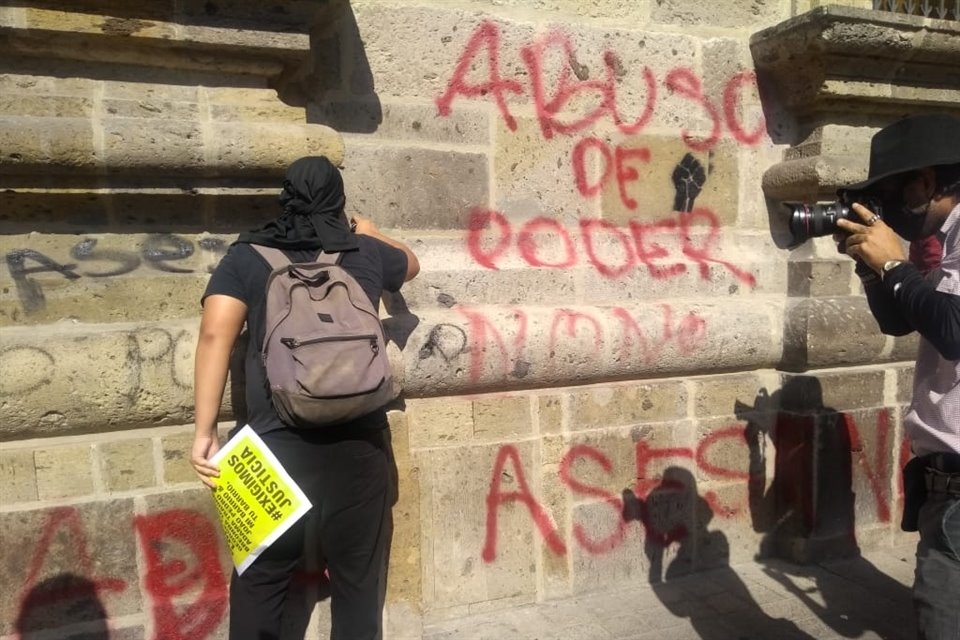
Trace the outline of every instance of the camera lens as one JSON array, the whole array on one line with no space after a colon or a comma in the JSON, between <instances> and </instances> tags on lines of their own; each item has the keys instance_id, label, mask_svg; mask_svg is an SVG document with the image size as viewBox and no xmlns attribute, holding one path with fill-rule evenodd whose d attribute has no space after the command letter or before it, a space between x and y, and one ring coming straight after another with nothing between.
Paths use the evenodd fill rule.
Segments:
<instances>
[{"instance_id":1,"label":"camera lens","mask_svg":"<svg viewBox=\"0 0 960 640\"><path fill-rule=\"evenodd\" d=\"M819 237L833 234L837 229L836 222L841 218L847 218L850 214L850 209L837 201L829 204L785 203L791 213L789 228L796 241L801 242L813 237Z\"/></svg>"}]
</instances>

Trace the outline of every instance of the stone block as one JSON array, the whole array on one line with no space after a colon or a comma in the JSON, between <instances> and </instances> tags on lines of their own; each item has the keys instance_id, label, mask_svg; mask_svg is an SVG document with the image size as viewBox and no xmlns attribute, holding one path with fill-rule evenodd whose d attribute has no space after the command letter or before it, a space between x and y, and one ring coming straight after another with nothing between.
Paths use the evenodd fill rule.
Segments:
<instances>
[{"instance_id":1,"label":"stone block","mask_svg":"<svg viewBox=\"0 0 960 640\"><path fill-rule=\"evenodd\" d=\"M326 125L344 133L364 133L362 139L375 139L441 143L461 146L470 145L488 145L491 140L491 119L493 115L488 108L463 104L446 117L438 117L435 104L364 97L328 99L307 104L307 121ZM352 142L348 135L347 144Z\"/></svg>"},{"instance_id":2,"label":"stone block","mask_svg":"<svg viewBox=\"0 0 960 640\"><path fill-rule=\"evenodd\" d=\"M131 36L151 38L175 39L177 35L175 25L151 20L105 17L96 13L84 13L68 11L59 11L27 7L26 12L26 22L28 28L42 31L45 30L58 32L87 33L111 36Z\"/></svg>"},{"instance_id":3,"label":"stone block","mask_svg":"<svg viewBox=\"0 0 960 640\"><path fill-rule=\"evenodd\" d=\"M105 101L115 100L144 101L148 103L175 103L198 104L210 89L202 86L183 84L171 84L167 82L143 82L139 77L136 82L110 78L102 82L103 97ZM145 69L146 79L154 79L149 76L151 71Z\"/></svg>"},{"instance_id":4,"label":"stone block","mask_svg":"<svg viewBox=\"0 0 960 640\"><path fill-rule=\"evenodd\" d=\"M473 305L489 304L520 305L560 305L568 302L576 296L576 286L577 274L571 270L524 268L512 264L511 256L505 254L502 268L495 270L479 270L475 268L456 268L457 264L469 259L461 241L459 255L449 256L446 251L436 257L439 262L434 262L430 244L424 247L424 255L418 254L423 262L440 266L446 264L450 265L450 270L435 269L425 270L414 280L404 286L403 296L411 308L450 308L456 304Z\"/></svg>"},{"instance_id":5,"label":"stone block","mask_svg":"<svg viewBox=\"0 0 960 640\"><path fill-rule=\"evenodd\" d=\"M911 365L910 367L899 367L895 370L896 382L896 401L903 404L908 404L912 401L914 378L914 369Z\"/></svg>"},{"instance_id":6,"label":"stone block","mask_svg":"<svg viewBox=\"0 0 960 640\"><path fill-rule=\"evenodd\" d=\"M421 551L422 543L420 525L421 516L420 511L420 470L410 452L409 423L405 412L391 411L387 414L390 422L390 442L397 483L397 497L393 507L394 528L391 547L388 592L388 600L393 603L405 602L419 608L421 600Z\"/></svg>"},{"instance_id":7,"label":"stone block","mask_svg":"<svg viewBox=\"0 0 960 640\"><path fill-rule=\"evenodd\" d=\"M596 388L585 391L571 392L571 405L570 428L574 431L597 429L651 422L682 419L686 417L687 392L680 381L661 381L648 383Z\"/></svg>"},{"instance_id":8,"label":"stone block","mask_svg":"<svg viewBox=\"0 0 960 640\"><path fill-rule=\"evenodd\" d=\"M857 528L877 524L890 524L900 513L894 514L895 498L892 488L899 479L901 443L897 438L892 410L886 407L878 409L852 411L844 413L843 420L849 434L850 457L852 468L852 490L855 497L853 520Z\"/></svg>"},{"instance_id":9,"label":"stone block","mask_svg":"<svg viewBox=\"0 0 960 640\"><path fill-rule=\"evenodd\" d=\"M853 262L849 260L837 261L792 261L788 262L788 295L796 297L829 297L851 295L851 278L853 274Z\"/></svg>"},{"instance_id":10,"label":"stone block","mask_svg":"<svg viewBox=\"0 0 960 640\"><path fill-rule=\"evenodd\" d=\"M733 27L742 28L746 25L759 26L774 24L790 16L784 13L785 9L780 3L772 0L760 0L756 2L734 2L721 5L706 5L686 3L681 0L667 0L652 4L651 20L655 23L690 26L695 25L708 25L718 27Z\"/></svg>"},{"instance_id":11,"label":"stone block","mask_svg":"<svg viewBox=\"0 0 960 640\"><path fill-rule=\"evenodd\" d=\"M573 158L571 154L574 145L568 137L561 136L545 139L537 121L530 118L516 118L516 129L510 130L501 119L496 125L493 156L494 180L497 187L494 208L502 212L517 228L524 222L541 216L561 223L574 229L580 217L596 217L600 210L599 199L585 199L578 190ZM592 176L602 171L594 154L584 158ZM556 257L543 250L542 260L549 263L562 261L562 254ZM540 240L546 240L551 233L547 231Z\"/></svg>"},{"instance_id":12,"label":"stone block","mask_svg":"<svg viewBox=\"0 0 960 640\"><path fill-rule=\"evenodd\" d=\"M393 5L387 10L379 3L352 7L358 29L363 35L363 52L354 52L352 56L363 55L369 72L376 81L376 95L386 98L395 97L418 98L432 100L443 94L468 41L485 16L474 11L447 8L407 6L399 9ZM500 76L511 78L521 76L524 68L519 55L520 48L534 33L534 25L506 23L501 21L498 26L502 30L499 42ZM482 84L490 79L485 54L479 54L476 61L468 70L468 81L473 84ZM492 97L468 98L460 96L452 104L454 112L461 104L493 104ZM417 65L409 65L408 46L413 42L421 43ZM509 105L523 103L522 99L505 92ZM352 91L368 93L367 88L354 86Z\"/></svg>"},{"instance_id":13,"label":"stone block","mask_svg":"<svg viewBox=\"0 0 960 640\"><path fill-rule=\"evenodd\" d=\"M0 451L0 504L11 505L15 503L36 501L39 497L38 492L37 477L33 450L14 450Z\"/></svg>"},{"instance_id":14,"label":"stone block","mask_svg":"<svg viewBox=\"0 0 960 640\"><path fill-rule=\"evenodd\" d=\"M626 184L624 194L615 180L609 180L602 196L603 217L624 226L631 220L649 223L695 208L709 209L720 226L731 226L736 222L739 206L739 153L735 143L723 141L708 151L699 151L689 148L680 137L654 135L614 138L621 148L629 150L648 150L649 161L632 160L628 163L638 174L638 180Z\"/></svg>"},{"instance_id":15,"label":"stone block","mask_svg":"<svg viewBox=\"0 0 960 640\"><path fill-rule=\"evenodd\" d=\"M96 491L93 473L92 449L88 444L37 449L35 455L38 497L42 500L49 500L90 495Z\"/></svg>"},{"instance_id":16,"label":"stone block","mask_svg":"<svg viewBox=\"0 0 960 640\"><path fill-rule=\"evenodd\" d=\"M209 116L211 120L230 122L267 122L297 124L304 124L306 120L306 112L303 107L287 105L278 98L277 92L272 89L249 87L238 88L230 87L203 87L203 94L209 106Z\"/></svg>"},{"instance_id":17,"label":"stone block","mask_svg":"<svg viewBox=\"0 0 960 640\"><path fill-rule=\"evenodd\" d=\"M469 399L444 397L438 398L408 400L406 414L409 427L409 439L411 448L415 450L420 448L469 442L473 434L473 405Z\"/></svg>"},{"instance_id":18,"label":"stone block","mask_svg":"<svg viewBox=\"0 0 960 640\"><path fill-rule=\"evenodd\" d=\"M208 488L200 487L194 489L145 496L145 510L135 518L135 528L147 574L153 581L154 588L160 593L176 592L177 610L191 610L190 629L213 638L225 638L228 621L228 580L233 567L228 548L224 541L215 507ZM168 624L169 634L178 633L177 620L157 620L159 625ZM154 633L164 634L163 626ZM175 573L171 567L179 568Z\"/></svg>"},{"instance_id":19,"label":"stone block","mask_svg":"<svg viewBox=\"0 0 960 640\"><path fill-rule=\"evenodd\" d=\"M617 585L645 583L650 579L651 562L648 553L655 556L662 551L646 545L643 528L639 522L628 522L623 525L622 537L610 505L600 502L581 505L575 508L572 515L574 526L579 524L583 535L594 541L601 540L606 536L614 535L610 543L614 547L605 551L589 551L578 542L571 542L571 559L572 589L575 594L613 588Z\"/></svg>"},{"instance_id":20,"label":"stone block","mask_svg":"<svg viewBox=\"0 0 960 640\"><path fill-rule=\"evenodd\" d=\"M531 399L527 394L519 396L497 396L476 398L473 402L473 422L474 428L473 439L478 442L511 440L522 439L532 434Z\"/></svg>"},{"instance_id":21,"label":"stone block","mask_svg":"<svg viewBox=\"0 0 960 640\"><path fill-rule=\"evenodd\" d=\"M371 218L381 227L399 229L464 229L470 208L486 206L489 200L487 158L484 154L469 152L458 153L413 147L385 147L381 144L353 142L348 150L342 167L349 212L356 212Z\"/></svg>"},{"instance_id":22,"label":"stone block","mask_svg":"<svg viewBox=\"0 0 960 640\"><path fill-rule=\"evenodd\" d=\"M93 110L93 104L91 98L85 97L46 95L4 94L0 99L0 115L7 116L63 118L88 118L92 116Z\"/></svg>"},{"instance_id":23,"label":"stone block","mask_svg":"<svg viewBox=\"0 0 960 640\"><path fill-rule=\"evenodd\" d=\"M100 156L94 145L93 121L83 118L63 118L57 117L43 118L31 116L0 116L0 146L4 151L0 164L0 174L33 174L43 167L47 172L55 168L68 171L90 170L99 162Z\"/></svg>"},{"instance_id":24,"label":"stone block","mask_svg":"<svg viewBox=\"0 0 960 640\"><path fill-rule=\"evenodd\" d=\"M104 489L109 492L134 490L157 486L157 472L155 468L153 452L153 441L149 439L137 439L98 444L95 449L99 452L100 474L104 484Z\"/></svg>"},{"instance_id":25,"label":"stone block","mask_svg":"<svg viewBox=\"0 0 960 640\"><path fill-rule=\"evenodd\" d=\"M571 491L560 479L559 465L551 463L562 455L557 451L564 446L561 438L541 439L541 452L540 483L541 487L540 500L557 527L559 538L564 541L567 550L572 543L571 532L571 512L573 503ZM571 576L570 554L548 544L540 544L536 568L543 586L539 588L545 598L560 597L571 594L572 585Z\"/></svg>"},{"instance_id":26,"label":"stone block","mask_svg":"<svg viewBox=\"0 0 960 640\"><path fill-rule=\"evenodd\" d=\"M749 479L751 470L751 461L758 458L762 459L763 452L751 449L758 446L759 440L751 442L747 435L747 426L744 422L729 418L714 418L698 421L697 437L698 444L696 454L697 476L701 481L718 480L737 480L745 487Z\"/></svg>"},{"instance_id":27,"label":"stone block","mask_svg":"<svg viewBox=\"0 0 960 640\"><path fill-rule=\"evenodd\" d=\"M785 321L783 367L788 370L803 370L828 366L852 365L880 361L886 340L884 336L876 331L875 321L864 298L858 296L792 300L788 304Z\"/></svg>"},{"instance_id":28,"label":"stone block","mask_svg":"<svg viewBox=\"0 0 960 640\"><path fill-rule=\"evenodd\" d=\"M189 433L180 434L161 437L160 442L163 462L162 473L163 484L168 484L194 482L198 481L197 476L190 462L191 449L194 437Z\"/></svg>"},{"instance_id":29,"label":"stone block","mask_svg":"<svg viewBox=\"0 0 960 640\"><path fill-rule=\"evenodd\" d=\"M555 395L538 395L536 399L538 410L538 434L554 434L563 431L564 400L563 396Z\"/></svg>"},{"instance_id":30,"label":"stone block","mask_svg":"<svg viewBox=\"0 0 960 640\"><path fill-rule=\"evenodd\" d=\"M3 324L46 324L67 318L87 322L152 320L158 317L195 319L199 312L199 301L210 272L226 250L228 240L207 235L195 236L161 233L147 235L107 234L102 235L88 234L79 239L75 235L34 233L21 236L8 236L0 246L7 258L0 270L0 318ZM103 305L103 299L113 300L111 305Z\"/></svg>"},{"instance_id":31,"label":"stone block","mask_svg":"<svg viewBox=\"0 0 960 640\"><path fill-rule=\"evenodd\" d=\"M0 578L7 587L0 596L0 635L13 634L17 622L33 631L55 629L72 623L120 618L140 613L142 606L136 542L131 524L134 516L132 500L116 500L71 506L0 513L0 528L4 533L5 549Z\"/></svg>"},{"instance_id":32,"label":"stone block","mask_svg":"<svg viewBox=\"0 0 960 640\"><path fill-rule=\"evenodd\" d=\"M695 398L694 417L725 416L737 415L741 411L740 406L745 405L742 410L747 410L749 406L761 411L762 407L756 407L759 392L767 390L768 380L760 374L726 374L694 379L692 394Z\"/></svg>"},{"instance_id":33,"label":"stone block","mask_svg":"<svg viewBox=\"0 0 960 640\"><path fill-rule=\"evenodd\" d=\"M1 430L3 439L22 438L47 434L66 435L72 432L102 429L109 425L147 425L182 424L192 422L192 370L196 339L196 320L183 323L172 322L161 325L115 326L105 324L91 331L89 326L59 323L42 327L17 327L4 329L5 349L0 356L0 369L13 374L0 378L0 394L6 402Z\"/></svg>"},{"instance_id":34,"label":"stone block","mask_svg":"<svg viewBox=\"0 0 960 640\"><path fill-rule=\"evenodd\" d=\"M198 122L187 120L171 120L156 118L131 118L110 117L102 119L103 145L102 167L110 174L148 171L154 174L171 175L197 172L207 165L204 144L204 135ZM215 132L213 140L222 140Z\"/></svg>"},{"instance_id":35,"label":"stone block","mask_svg":"<svg viewBox=\"0 0 960 640\"><path fill-rule=\"evenodd\" d=\"M103 99L102 104L102 110L108 117L119 118L147 119L152 120L157 119L193 122L201 121L200 106L196 103L167 100L160 98L147 98L141 99Z\"/></svg>"},{"instance_id":36,"label":"stone block","mask_svg":"<svg viewBox=\"0 0 960 640\"><path fill-rule=\"evenodd\" d=\"M342 139L337 132L325 126L312 124L274 123L242 123L212 122L207 127L206 135L208 160L207 165L214 170L229 175L236 173L247 174L265 174L273 176L279 181L289 164L300 157L318 155L327 156L335 165L340 165L345 157Z\"/></svg>"},{"instance_id":37,"label":"stone block","mask_svg":"<svg viewBox=\"0 0 960 640\"><path fill-rule=\"evenodd\" d=\"M881 370L856 370L850 371L833 372L827 371L806 373L801 375L783 374L780 396L780 404L784 409L797 413L813 413L827 411L843 411L883 406L884 399L884 386L885 372Z\"/></svg>"},{"instance_id":38,"label":"stone block","mask_svg":"<svg viewBox=\"0 0 960 640\"><path fill-rule=\"evenodd\" d=\"M422 538L433 542L422 546L423 602L426 610L436 609L523 596L532 597L536 590L535 537L542 536L527 504L507 497L520 489L520 477L524 478L527 489L538 499L536 483L538 463L534 457L531 442L512 445L435 449L417 453L417 464L421 471L422 502L420 507ZM502 456L502 474L492 480L500 486L496 492L490 483L498 456Z\"/></svg>"}]
</instances>

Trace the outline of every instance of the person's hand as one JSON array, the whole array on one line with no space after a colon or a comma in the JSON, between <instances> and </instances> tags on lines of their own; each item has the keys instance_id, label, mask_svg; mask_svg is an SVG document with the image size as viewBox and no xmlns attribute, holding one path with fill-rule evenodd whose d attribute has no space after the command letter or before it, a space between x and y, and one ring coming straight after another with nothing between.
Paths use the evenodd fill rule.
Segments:
<instances>
[{"instance_id":1,"label":"person's hand","mask_svg":"<svg viewBox=\"0 0 960 640\"><path fill-rule=\"evenodd\" d=\"M196 434L194 440L191 453L191 463L200 480L211 489L215 489L216 485L213 479L219 477L219 467L209 461L219 450L220 446L216 434L216 430L212 433L207 435L200 434Z\"/></svg>"},{"instance_id":2,"label":"person's hand","mask_svg":"<svg viewBox=\"0 0 960 640\"><path fill-rule=\"evenodd\" d=\"M879 274L886 262L893 260L906 260L906 256L899 236L875 214L859 203L854 203L851 208L860 218L862 222L858 223L845 219L837 220L837 227L847 234L845 240L845 252L850 256L861 260L874 271Z\"/></svg>"},{"instance_id":3,"label":"person's hand","mask_svg":"<svg viewBox=\"0 0 960 640\"><path fill-rule=\"evenodd\" d=\"M355 233L366 235L371 235L377 233L378 229L374 223L369 219L358 214L354 214L351 218L351 222L354 226Z\"/></svg>"}]
</instances>

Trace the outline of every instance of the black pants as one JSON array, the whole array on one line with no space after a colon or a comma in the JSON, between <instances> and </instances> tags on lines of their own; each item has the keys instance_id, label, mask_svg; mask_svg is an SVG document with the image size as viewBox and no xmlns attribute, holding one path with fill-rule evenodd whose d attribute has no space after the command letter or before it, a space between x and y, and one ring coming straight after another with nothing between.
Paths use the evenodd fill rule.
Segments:
<instances>
[{"instance_id":1,"label":"black pants","mask_svg":"<svg viewBox=\"0 0 960 640\"><path fill-rule=\"evenodd\" d=\"M342 434L281 430L263 434L262 439L310 499L319 537L317 541L305 541L305 517L300 520L258 557L242 575L233 574L230 590L230 640L274 640L280 637L281 619L293 574L304 554L305 544L317 543L326 562L330 579L332 625L331 640L361 640L381 638L382 607L385 590L386 560L391 533L391 487L390 458L385 431L353 433L345 440Z\"/></svg>"}]
</instances>

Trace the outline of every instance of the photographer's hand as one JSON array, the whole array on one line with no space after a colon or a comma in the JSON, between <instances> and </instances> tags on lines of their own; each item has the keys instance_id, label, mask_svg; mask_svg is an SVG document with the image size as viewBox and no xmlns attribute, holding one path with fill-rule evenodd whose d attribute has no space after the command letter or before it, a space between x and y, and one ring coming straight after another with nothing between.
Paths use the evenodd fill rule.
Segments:
<instances>
[{"instance_id":1,"label":"photographer's hand","mask_svg":"<svg viewBox=\"0 0 960 640\"><path fill-rule=\"evenodd\" d=\"M863 223L857 223L844 219L837 220L837 227L848 234L845 245L846 253L852 257L860 259L875 272L880 273L884 264L892 260L907 260L906 255L899 237L895 232L870 210L858 203L854 203L851 208L862 219Z\"/></svg>"}]
</instances>

